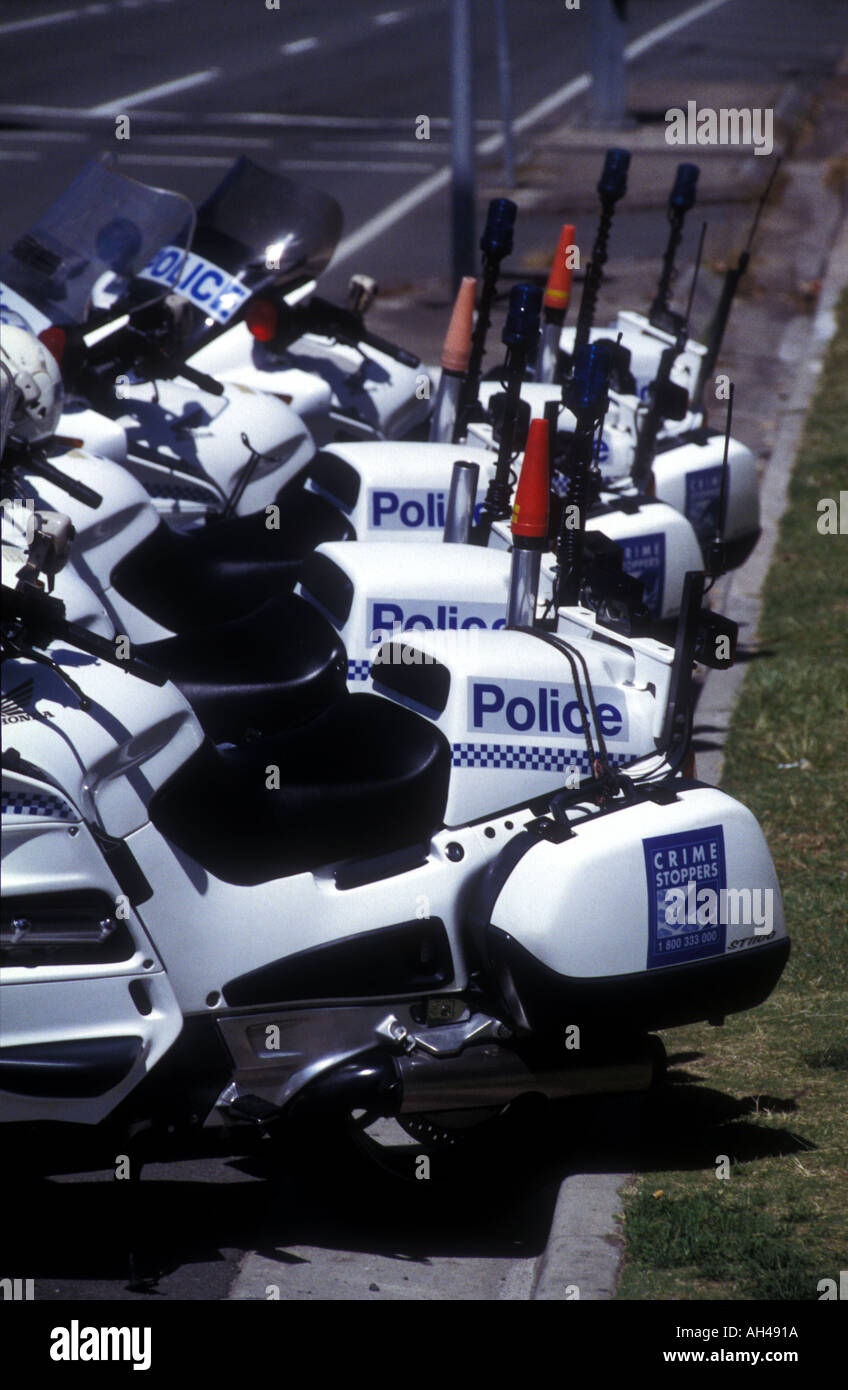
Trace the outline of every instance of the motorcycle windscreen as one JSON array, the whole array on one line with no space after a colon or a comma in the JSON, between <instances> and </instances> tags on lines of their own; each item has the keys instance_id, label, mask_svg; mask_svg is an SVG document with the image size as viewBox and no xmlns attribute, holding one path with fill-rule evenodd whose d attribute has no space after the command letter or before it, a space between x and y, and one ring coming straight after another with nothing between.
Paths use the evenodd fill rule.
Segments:
<instances>
[{"instance_id":1,"label":"motorcycle windscreen","mask_svg":"<svg viewBox=\"0 0 848 1390\"><path fill-rule=\"evenodd\" d=\"M342 209L333 197L265 169L242 156L199 208L193 250L253 289L262 282L317 278L329 263L342 233L343 218Z\"/></svg>"},{"instance_id":2,"label":"motorcycle windscreen","mask_svg":"<svg viewBox=\"0 0 848 1390\"><path fill-rule=\"evenodd\" d=\"M57 323L84 323L88 316L95 284L104 277L117 277L118 285L125 288L165 243L187 249L194 231L194 210L189 200L180 194L148 186L92 161L29 231L23 234L0 258L0 279ZM167 286L134 280L133 308L160 298L169 292Z\"/></svg>"}]
</instances>

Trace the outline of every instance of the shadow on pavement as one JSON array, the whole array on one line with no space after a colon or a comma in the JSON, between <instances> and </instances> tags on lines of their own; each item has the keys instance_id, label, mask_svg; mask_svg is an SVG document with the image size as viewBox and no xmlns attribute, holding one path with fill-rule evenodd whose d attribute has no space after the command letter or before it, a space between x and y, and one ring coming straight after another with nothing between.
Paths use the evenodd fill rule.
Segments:
<instances>
[{"instance_id":1,"label":"shadow on pavement","mask_svg":"<svg viewBox=\"0 0 848 1390\"><path fill-rule=\"evenodd\" d=\"M790 1116L797 1108L792 1097L733 1097L703 1085L697 1075L677 1068L698 1060L698 1052L672 1055L667 1084L644 1096L606 1097L530 1107L518 1128L501 1138L494 1132L465 1163L432 1157L432 1181L415 1181L411 1174L417 1146L386 1150L388 1165L406 1163L406 1181L373 1164L339 1131L298 1143L254 1142L245 1157L184 1156L145 1165L140 1181L115 1181L110 1169L52 1176L19 1166L4 1218L4 1266L34 1276L39 1299L226 1299L241 1254L252 1250L284 1265L301 1261L285 1247L305 1247L382 1255L420 1265L444 1258L530 1258L544 1251L561 1180L571 1171L616 1172L712 1169L719 1152L740 1163L808 1150L811 1146L785 1126L767 1129L749 1121L757 1111Z\"/></svg>"}]
</instances>

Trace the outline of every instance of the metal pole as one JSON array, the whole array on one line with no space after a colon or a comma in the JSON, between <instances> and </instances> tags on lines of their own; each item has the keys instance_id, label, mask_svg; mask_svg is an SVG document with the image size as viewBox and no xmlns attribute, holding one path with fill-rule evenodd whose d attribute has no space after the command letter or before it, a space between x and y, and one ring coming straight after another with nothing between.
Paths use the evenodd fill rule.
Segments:
<instances>
[{"instance_id":1,"label":"metal pole","mask_svg":"<svg viewBox=\"0 0 848 1390\"><path fill-rule=\"evenodd\" d=\"M499 98L503 133L504 175L507 185L511 189L516 187L515 155L512 122L513 118L512 84L509 36L507 18L506 0L495 0L495 14L497 49Z\"/></svg>"},{"instance_id":2,"label":"metal pole","mask_svg":"<svg viewBox=\"0 0 848 1390\"><path fill-rule=\"evenodd\" d=\"M626 19L626 0L592 0L590 15L591 25L592 116L595 123L605 126L620 127L624 122L626 112L624 55Z\"/></svg>"},{"instance_id":3,"label":"metal pole","mask_svg":"<svg viewBox=\"0 0 848 1390\"><path fill-rule=\"evenodd\" d=\"M452 211L452 254L453 288L455 293L463 276L475 274L475 190L473 113L473 0L452 0L450 33L451 53L452 179L451 207Z\"/></svg>"},{"instance_id":4,"label":"metal pole","mask_svg":"<svg viewBox=\"0 0 848 1390\"><path fill-rule=\"evenodd\" d=\"M469 544L478 487L479 464L457 460L453 465L443 538L446 543Z\"/></svg>"}]
</instances>

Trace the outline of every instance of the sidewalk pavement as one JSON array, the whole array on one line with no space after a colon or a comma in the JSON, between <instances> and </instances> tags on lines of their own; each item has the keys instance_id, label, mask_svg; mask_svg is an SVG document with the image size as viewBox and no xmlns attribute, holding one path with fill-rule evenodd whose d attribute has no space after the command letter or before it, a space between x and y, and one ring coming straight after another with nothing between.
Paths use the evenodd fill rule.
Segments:
<instances>
[{"instance_id":1,"label":"sidewalk pavement","mask_svg":"<svg viewBox=\"0 0 848 1390\"><path fill-rule=\"evenodd\" d=\"M848 282L848 162L834 154L848 147L848 50L836 74L820 95L816 126L794 132L784 118L781 136L789 147L781 173L781 197L763 222L743 302L736 305L720 366L732 375L741 407L733 424L762 461L761 502L762 537L749 560L716 587L715 606L740 624L740 662L728 672L708 672L699 697L695 727L698 774L705 782L720 783L726 732L746 671L745 656L755 649L761 591L775 548L797 450L827 348L836 326L835 308ZM573 1173L561 1185L546 1250L540 1258L531 1298L566 1299L569 1287L579 1286L582 1298L599 1300L613 1298L622 1248L615 1218L621 1207L620 1191L630 1176L616 1173ZM701 166L704 185L720 167L719 179L745 181L745 167L713 156ZM801 116L794 91L788 88L781 98L783 112ZM619 286L607 288L610 304L628 303ZM628 287L635 287L636 265L627 273ZM671 159L662 181L666 187L673 172Z\"/></svg>"}]
</instances>

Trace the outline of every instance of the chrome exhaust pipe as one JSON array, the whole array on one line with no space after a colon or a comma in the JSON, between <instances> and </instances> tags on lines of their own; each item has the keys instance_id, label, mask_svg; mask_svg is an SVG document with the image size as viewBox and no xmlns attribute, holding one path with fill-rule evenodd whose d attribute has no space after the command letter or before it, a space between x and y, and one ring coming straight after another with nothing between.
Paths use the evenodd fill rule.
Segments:
<instances>
[{"instance_id":1,"label":"chrome exhaust pipe","mask_svg":"<svg viewBox=\"0 0 848 1390\"><path fill-rule=\"evenodd\" d=\"M657 1067L657 1053L647 1039L642 1050L620 1062L607 1061L533 1070L512 1051L497 1044L472 1046L455 1056L436 1056L419 1052L393 1057L372 1055L347 1062L315 1077L294 1096L287 1108L292 1117L347 1112L353 1109L370 1109L387 1116L415 1113L497 1107L533 1092L554 1099L600 1094L641 1092L650 1088Z\"/></svg>"},{"instance_id":2,"label":"chrome exhaust pipe","mask_svg":"<svg viewBox=\"0 0 848 1390\"><path fill-rule=\"evenodd\" d=\"M288 1011L222 1019L218 1025L233 1062L232 1076L206 1121L213 1125L247 1118L260 1122L283 1113L342 1114L359 1108L386 1116L501 1106L526 1094L542 1094L550 1099L647 1090L664 1059L660 1040L647 1035L601 1052L593 1049L552 1065L528 1062L502 1040L504 1027L495 1017L480 1014L453 1028L428 1027L418 1036L414 1019L403 1004L387 1015L385 1004L377 1006Z\"/></svg>"},{"instance_id":3,"label":"chrome exhaust pipe","mask_svg":"<svg viewBox=\"0 0 848 1390\"><path fill-rule=\"evenodd\" d=\"M656 1070L656 1054L647 1041L642 1051L619 1062L608 1061L533 1070L509 1049L494 1043L470 1048L454 1057L437 1058L417 1053L398 1058L395 1062L403 1087L400 1113L465 1109L503 1105L527 1093L540 1093L550 1099L608 1093L645 1091L650 1087Z\"/></svg>"}]
</instances>

